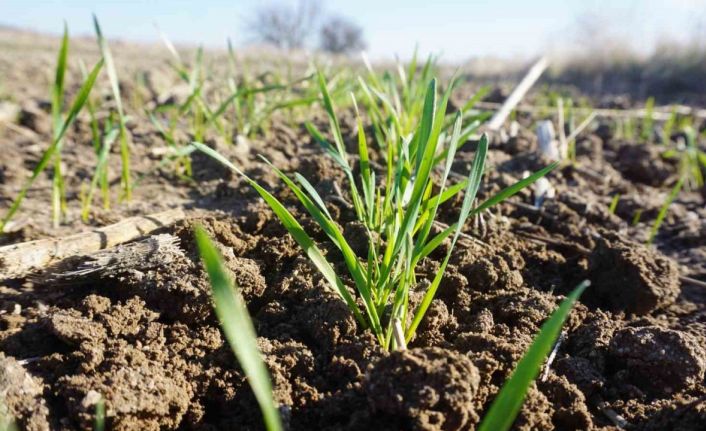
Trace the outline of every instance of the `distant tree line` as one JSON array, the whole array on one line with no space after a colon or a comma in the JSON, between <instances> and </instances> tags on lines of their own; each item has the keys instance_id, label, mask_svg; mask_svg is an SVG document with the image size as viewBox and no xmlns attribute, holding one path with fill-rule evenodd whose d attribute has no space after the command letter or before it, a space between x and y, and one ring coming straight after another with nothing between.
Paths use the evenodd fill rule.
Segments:
<instances>
[{"instance_id":1,"label":"distant tree line","mask_svg":"<svg viewBox=\"0 0 706 431\"><path fill-rule=\"evenodd\" d=\"M318 36L317 44L318 48L326 52L337 54L350 54L366 48L362 28L349 18L338 15L324 15L321 3L317 0L299 0L294 4L281 2L269 3L258 8L247 22L247 29L255 41L272 45L285 50L301 49L309 46L314 36Z\"/></svg>"}]
</instances>

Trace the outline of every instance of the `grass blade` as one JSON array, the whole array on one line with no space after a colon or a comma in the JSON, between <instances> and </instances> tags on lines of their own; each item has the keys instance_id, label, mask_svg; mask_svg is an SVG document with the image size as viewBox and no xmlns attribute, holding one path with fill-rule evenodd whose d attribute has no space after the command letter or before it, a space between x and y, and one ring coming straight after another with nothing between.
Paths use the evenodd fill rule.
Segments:
<instances>
[{"instance_id":1,"label":"grass blade","mask_svg":"<svg viewBox=\"0 0 706 431\"><path fill-rule=\"evenodd\" d=\"M502 190L495 195L485 201L473 210L473 214L478 213L497 204L514 195L540 178L547 174L558 166L558 162L555 162L540 170L535 172L529 176Z\"/></svg>"},{"instance_id":2,"label":"grass blade","mask_svg":"<svg viewBox=\"0 0 706 431\"><path fill-rule=\"evenodd\" d=\"M563 301L559 307L542 326L529 349L518 363L511 377L504 385L496 397L478 429L480 431L502 431L510 429L521 407L528 389L532 382L537 376L546 357L551 350L561 330L563 324L577 299L590 283L585 280Z\"/></svg>"},{"instance_id":3,"label":"grass blade","mask_svg":"<svg viewBox=\"0 0 706 431\"><path fill-rule=\"evenodd\" d=\"M295 177L297 180L307 192L309 196L313 199L327 217L329 219L333 219L325 205L322 199L311 183L304 177L298 173L295 173Z\"/></svg>"},{"instance_id":4,"label":"grass blade","mask_svg":"<svg viewBox=\"0 0 706 431\"><path fill-rule=\"evenodd\" d=\"M105 135L98 159L95 170L89 188L82 210L82 220L87 223L94 194L97 188L99 180L105 175L107 167L107 163L111 148L113 143L117 138L119 132L119 128L113 128Z\"/></svg>"},{"instance_id":5,"label":"grass blade","mask_svg":"<svg viewBox=\"0 0 706 431\"><path fill-rule=\"evenodd\" d=\"M121 170L121 183L123 191L123 196L128 202L131 198L130 157L130 153L127 134L126 119L122 103L118 77L114 64L112 55L107 42L103 35L96 15L94 13L93 20L95 29L101 54L105 62L106 69L109 79L111 88L118 112L120 124L120 148L122 169Z\"/></svg>"},{"instance_id":6,"label":"grass blade","mask_svg":"<svg viewBox=\"0 0 706 431\"><path fill-rule=\"evenodd\" d=\"M64 22L64 31L58 56L54 82L52 90L52 98L51 103L53 135L55 139L61 128L64 92L64 84L66 72L69 40L68 28L66 22ZM54 159L54 173L52 183L52 221L55 228L59 226L62 215L66 213L65 194L63 176L61 169L61 151L62 143L59 141Z\"/></svg>"},{"instance_id":7,"label":"grass blade","mask_svg":"<svg viewBox=\"0 0 706 431\"><path fill-rule=\"evenodd\" d=\"M436 235L430 240L428 241L419 253L418 260L422 259L430 254L457 228L456 223L444 229L442 232L441 232Z\"/></svg>"},{"instance_id":8,"label":"grass blade","mask_svg":"<svg viewBox=\"0 0 706 431\"><path fill-rule=\"evenodd\" d=\"M667 214L669 208L674 200L680 192L684 182L684 177L681 177L672 189L661 207L657 216L651 228L649 237L647 243L651 244L656 236L662 223Z\"/></svg>"},{"instance_id":9,"label":"grass blade","mask_svg":"<svg viewBox=\"0 0 706 431\"><path fill-rule=\"evenodd\" d=\"M105 399L101 396L95 406L95 414L94 431L105 431L105 415L106 417L105 408Z\"/></svg>"},{"instance_id":10,"label":"grass blade","mask_svg":"<svg viewBox=\"0 0 706 431\"><path fill-rule=\"evenodd\" d=\"M366 277L366 271L360 264L355 254L333 220L327 218L324 214L300 188L280 170L275 167L267 160L263 158L268 165L275 171L280 178L298 198L307 211L315 220L341 252L347 267L365 304L373 330L377 335L381 335L381 330L378 317L373 302L372 297ZM309 190L313 199L323 205L323 201L312 186ZM299 175L299 178L304 178Z\"/></svg>"},{"instance_id":11,"label":"grass blade","mask_svg":"<svg viewBox=\"0 0 706 431\"><path fill-rule=\"evenodd\" d=\"M257 336L243 299L238 290L233 288L233 283L226 269L221 256L203 228L197 225L195 235L201 258L208 274L211 285L216 314L227 339L245 374L261 409L266 429L270 431L279 431L283 429L281 420L273 396L270 376L257 346Z\"/></svg>"},{"instance_id":12,"label":"grass blade","mask_svg":"<svg viewBox=\"0 0 706 431\"><path fill-rule=\"evenodd\" d=\"M323 73L321 71L317 71L317 76L324 107L329 117L331 129L334 135L334 140L340 154L344 154L345 150L344 143L339 123L335 114L333 105Z\"/></svg>"},{"instance_id":13,"label":"grass blade","mask_svg":"<svg viewBox=\"0 0 706 431\"><path fill-rule=\"evenodd\" d=\"M412 322L408 328L406 334L407 343L410 341L431 303L440 284L455 245L462 231L465 222L471 213L471 206L479 189L484 169L488 145L488 140L485 133L481 138L471 169L465 194L455 233L451 245L447 254L431 284L428 288L421 302L416 311ZM431 240L436 240L436 237Z\"/></svg>"},{"instance_id":14,"label":"grass blade","mask_svg":"<svg viewBox=\"0 0 706 431\"><path fill-rule=\"evenodd\" d=\"M427 199L423 206L430 208L426 211L422 211L426 220L420 233L417 238L417 243L414 248L415 254L419 254L420 250L423 248L437 213L438 208L441 203L443 192L431 199ZM456 116L450 144L447 153L446 161L440 185L440 190L445 190L446 182L453 163L457 141L460 135L462 118L459 111Z\"/></svg>"},{"instance_id":15,"label":"grass blade","mask_svg":"<svg viewBox=\"0 0 706 431\"><path fill-rule=\"evenodd\" d=\"M57 133L60 128L61 117L63 104L64 81L66 72L69 40L68 35L68 28L66 22L64 22L64 30L61 44L57 60L56 74L52 91L52 118L54 122L55 133Z\"/></svg>"}]
</instances>

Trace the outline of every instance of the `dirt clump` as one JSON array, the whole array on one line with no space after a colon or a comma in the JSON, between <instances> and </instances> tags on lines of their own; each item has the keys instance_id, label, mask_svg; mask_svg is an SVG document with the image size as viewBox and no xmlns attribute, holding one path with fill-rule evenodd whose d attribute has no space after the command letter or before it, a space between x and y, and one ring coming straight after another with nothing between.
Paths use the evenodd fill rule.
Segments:
<instances>
[{"instance_id":1,"label":"dirt clump","mask_svg":"<svg viewBox=\"0 0 706 431\"><path fill-rule=\"evenodd\" d=\"M586 398L584 394L576 385L571 383L566 377L549 374L547 379L539 382L538 386L551 402L554 407L554 411L552 415L552 422L556 429L567 430L583 430L593 428L593 422L590 414L587 408Z\"/></svg>"},{"instance_id":2,"label":"dirt clump","mask_svg":"<svg viewBox=\"0 0 706 431\"><path fill-rule=\"evenodd\" d=\"M459 326L456 317L450 312L446 303L439 299L434 299L431 303L420 325L418 332L419 335L413 339L413 346L429 346L449 347L450 343L447 340L452 338Z\"/></svg>"},{"instance_id":3,"label":"dirt clump","mask_svg":"<svg viewBox=\"0 0 706 431\"><path fill-rule=\"evenodd\" d=\"M626 144L620 147L617 153L617 167L626 178L634 181L653 186L660 186L676 173L676 167L668 162L662 157L660 147L652 145Z\"/></svg>"},{"instance_id":4,"label":"dirt clump","mask_svg":"<svg viewBox=\"0 0 706 431\"><path fill-rule=\"evenodd\" d=\"M202 321L209 318L212 314L210 299L209 295L210 287L204 273L198 264L184 255L167 265L163 265L143 272L129 272L124 274L116 287L128 293L140 296L151 306L159 310L170 319L180 320L189 322Z\"/></svg>"},{"instance_id":5,"label":"dirt clump","mask_svg":"<svg viewBox=\"0 0 706 431\"><path fill-rule=\"evenodd\" d=\"M37 431L49 429L48 410L44 397L44 389L41 381L29 374L17 360L11 357L7 357L0 351L0 427L4 425L3 421L10 416L23 429L30 431Z\"/></svg>"},{"instance_id":6,"label":"dirt clump","mask_svg":"<svg viewBox=\"0 0 706 431\"><path fill-rule=\"evenodd\" d=\"M590 257L588 276L592 282L592 288L588 289L583 299L589 304L610 310L642 315L664 308L674 302L679 293L679 271L677 265L668 258L651 250L645 246L633 243L614 235L608 239L602 238L597 240L597 244Z\"/></svg>"},{"instance_id":7,"label":"dirt clump","mask_svg":"<svg viewBox=\"0 0 706 431\"><path fill-rule=\"evenodd\" d=\"M431 348L417 348L405 351L396 351L378 361L367 374L364 386L371 408L378 413L398 418L401 428L421 430L458 430L467 428L479 420L478 414L473 408L473 401L479 387L480 379L478 370L466 356L450 350Z\"/></svg>"},{"instance_id":8,"label":"dirt clump","mask_svg":"<svg viewBox=\"0 0 706 431\"><path fill-rule=\"evenodd\" d=\"M355 335L357 331L357 325L354 317L341 298L332 292L311 291L301 304L295 307L296 312L293 319L295 327L300 328L302 335L316 345L328 351L332 351L339 342Z\"/></svg>"},{"instance_id":9,"label":"dirt clump","mask_svg":"<svg viewBox=\"0 0 706 431\"><path fill-rule=\"evenodd\" d=\"M654 415L647 421L636 428L646 431L660 431L664 430L679 431L687 431L703 429L706 419L706 400L703 396L694 400L690 400L667 406Z\"/></svg>"},{"instance_id":10,"label":"dirt clump","mask_svg":"<svg viewBox=\"0 0 706 431\"><path fill-rule=\"evenodd\" d=\"M78 422L87 426L94 420L95 406L99 398L95 394L100 394L106 398L106 414L112 429L125 430L138 428L147 430L176 429L189 405L192 394L190 384L184 375L169 368L165 368L164 361L123 342L110 347L96 372L64 376L58 382L61 394L66 400L70 413Z\"/></svg>"},{"instance_id":11,"label":"dirt clump","mask_svg":"<svg viewBox=\"0 0 706 431\"><path fill-rule=\"evenodd\" d=\"M658 396L666 396L674 392L691 388L703 381L706 370L706 353L694 337L684 332L653 326L646 327L627 327L617 331L610 342L609 351L610 356L620 368L620 373L625 374L631 383Z\"/></svg>"},{"instance_id":12,"label":"dirt clump","mask_svg":"<svg viewBox=\"0 0 706 431\"><path fill-rule=\"evenodd\" d=\"M315 359L313 354L304 344L293 341L282 342L275 340L270 340L260 337L257 342L272 376L275 389L274 396L276 401L284 406L304 405L318 399L320 395L315 387L311 386L308 382L315 372Z\"/></svg>"},{"instance_id":13,"label":"dirt clump","mask_svg":"<svg viewBox=\"0 0 706 431\"><path fill-rule=\"evenodd\" d=\"M91 295L76 309L61 310L47 317L46 325L57 338L66 344L63 364L57 368L50 365L49 358L42 360L45 372L53 369L59 375L55 382L57 390L64 401L64 407L71 418L83 427L90 428L95 416L95 406L101 398L105 398L107 422L112 429L124 430L138 428L147 430L174 429L180 424L189 407L193 394L193 388L186 376L187 365L181 357L168 352L164 325L157 322L159 314L149 309L141 298L134 297L124 302L112 303L108 298Z\"/></svg>"},{"instance_id":14,"label":"dirt clump","mask_svg":"<svg viewBox=\"0 0 706 431\"><path fill-rule=\"evenodd\" d=\"M552 422L552 404L545 394L538 389L534 382L530 387L525 398L522 408L518 414L516 419L513 424L513 429L520 431L547 430L551 430L555 428Z\"/></svg>"},{"instance_id":15,"label":"dirt clump","mask_svg":"<svg viewBox=\"0 0 706 431\"><path fill-rule=\"evenodd\" d=\"M504 257L500 255L489 255L487 256L480 256L469 261L465 261L460 265L459 272L467 278L469 283L473 288L481 291L502 290L515 290L522 286L523 282L522 274L516 269L511 269Z\"/></svg>"}]
</instances>

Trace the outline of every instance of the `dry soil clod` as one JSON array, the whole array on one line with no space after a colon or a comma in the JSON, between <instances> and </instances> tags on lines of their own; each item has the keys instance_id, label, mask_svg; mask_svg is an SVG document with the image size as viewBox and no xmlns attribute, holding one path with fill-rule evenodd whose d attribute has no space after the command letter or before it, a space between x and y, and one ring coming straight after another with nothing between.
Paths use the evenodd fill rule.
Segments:
<instances>
[{"instance_id":1,"label":"dry soil clod","mask_svg":"<svg viewBox=\"0 0 706 431\"><path fill-rule=\"evenodd\" d=\"M464 430L479 419L473 402L480 383L479 371L467 356L453 351L439 348L417 348L408 350L393 352L388 356L379 360L367 374L365 384L365 390L372 409L382 414L392 416L398 420L401 427L418 430Z\"/></svg>"},{"instance_id":2,"label":"dry soil clod","mask_svg":"<svg viewBox=\"0 0 706 431\"><path fill-rule=\"evenodd\" d=\"M589 276L594 286L586 292L586 301L610 310L617 311L623 310L628 313L643 315L670 305L678 296L680 289L678 266L671 260L645 246L627 241L616 236L609 239L601 238L597 240L597 245L590 256Z\"/></svg>"}]
</instances>

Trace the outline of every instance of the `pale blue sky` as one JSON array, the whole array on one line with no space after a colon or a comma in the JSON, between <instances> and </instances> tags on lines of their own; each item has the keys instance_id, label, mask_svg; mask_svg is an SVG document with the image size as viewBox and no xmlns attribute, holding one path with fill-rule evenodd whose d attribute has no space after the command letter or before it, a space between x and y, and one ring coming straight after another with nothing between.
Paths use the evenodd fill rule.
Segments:
<instances>
[{"instance_id":1,"label":"pale blue sky","mask_svg":"<svg viewBox=\"0 0 706 431\"><path fill-rule=\"evenodd\" d=\"M350 16L364 28L371 58L380 58L399 54L406 58L418 42L422 52L441 52L445 60L458 61L475 56L493 55L505 58L533 56L552 47L574 48L576 22L579 17L593 15L606 20L600 38L606 33L627 40L638 50L649 51L659 39L687 41L694 38L700 22L700 39L706 37L706 0L508 0L504 1L400 0L320 0L325 12ZM104 32L110 37L136 41L158 41L154 22L175 42L202 44L212 47L223 47L228 36L241 45L248 41L243 24L250 12L265 1L249 0L142 0L103 1L71 0L0 0L0 23L52 33L61 32L62 19L66 19L73 34L92 34L91 13L99 15Z\"/></svg>"}]
</instances>

